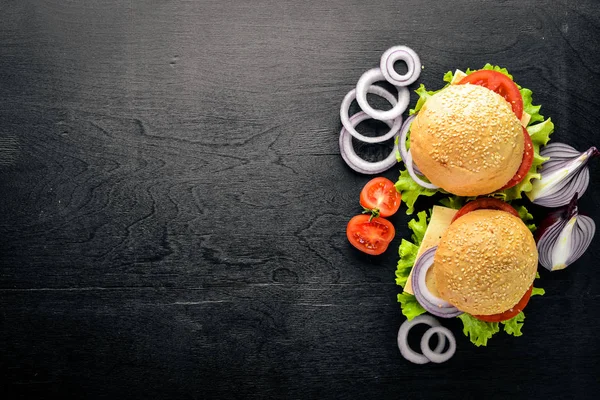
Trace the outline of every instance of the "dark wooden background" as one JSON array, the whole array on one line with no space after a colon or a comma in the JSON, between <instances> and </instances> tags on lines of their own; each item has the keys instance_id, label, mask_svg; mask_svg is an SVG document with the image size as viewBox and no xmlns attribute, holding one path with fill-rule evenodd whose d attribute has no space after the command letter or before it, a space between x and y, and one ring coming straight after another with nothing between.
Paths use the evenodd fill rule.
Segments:
<instances>
[{"instance_id":1,"label":"dark wooden background","mask_svg":"<svg viewBox=\"0 0 600 400\"><path fill-rule=\"evenodd\" d=\"M554 140L568 142L582 150L600 142L600 8L597 1L363 1L203 1L147 0L129 1L1 0L0 5L0 375L3 398L266 398L486 398L592 399L600 389L600 304L599 235L584 258L565 271L541 274L546 296L531 301L522 338L497 335L486 348L475 348L461 335L459 321L443 322L457 334L458 354L445 365L414 366L400 356L394 339L403 317L396 301L394 275L399 239L408 235L404 212L392 218L399 234L386 254L376 258L360 255L345 240L345 223L360 210L357 194L369 178L355 173L344 164L338 151L339 104L364 70L376 66L384 49L402 43L416 50L425 65L419 82L436 89L445 71L494 63L508 67L518 82L534 91L535 100L557 125ZM594 162L591 186L580 207L600 224L600 164ZM398 173L395 167L383 175L395 180Z\"/></svg>"}]
</instances>

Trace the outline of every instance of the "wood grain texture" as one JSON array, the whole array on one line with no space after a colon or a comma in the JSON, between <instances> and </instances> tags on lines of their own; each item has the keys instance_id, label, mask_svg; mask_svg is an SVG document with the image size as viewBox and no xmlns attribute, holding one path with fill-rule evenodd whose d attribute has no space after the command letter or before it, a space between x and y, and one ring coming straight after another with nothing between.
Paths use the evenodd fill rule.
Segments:
<instances>
[{"instance_id":1,"label":"wood grain texture","mask_svg":"<svg viewBox=\"0 0 600 400\"><path fill-rule=\"evenodd\" d=\"M593 399L600 389L600 345L597 339L600 303L600 238L571 269L541 275L547 295L531 301L522 338L497 335L486 348L474 348L461 334L456 320L446 323L458 336L458 354L446 365L414 366L401 359L394 340L402 319L394 286L395 249L408 232L404 213L392 217L398 233L388 253L376 258L359 254L345 241L345 223L359 211L358 192L368 179L346 168L338 151L339 104L364 70L376 66L384 49L402 43L415 49L425 65L419 82L436 89L447 69L478 67L488 62L507 66L518 82L533 90L535 101L557 126L554 138L582 149L599 144L600 94L600 10L595 1L458 1L454 3L413 1L178 1L170 0L111 1L7 0L0 2L0 377L6 398L273 398L564 398ZM580 209L600 221L600 166L592 164L592 182ZM384 175L396 180L394 168ZM386 146L368 149L375 155Z\"/></svg>"}]
</instances>

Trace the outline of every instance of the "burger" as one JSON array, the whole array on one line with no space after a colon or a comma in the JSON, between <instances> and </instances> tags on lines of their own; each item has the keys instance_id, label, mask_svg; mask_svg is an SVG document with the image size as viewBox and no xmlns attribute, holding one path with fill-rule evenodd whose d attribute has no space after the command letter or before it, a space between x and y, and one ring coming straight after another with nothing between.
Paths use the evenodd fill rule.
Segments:
<instances>
[{"instance_id":1,"label":"burger","mask_svg":"<svg viewBox=\"0 0 600 400\"><path fill-rule=\"evenodd\" d=\"M410 121L398 141L401 158L404 162L406 169L401 169L395 188L401 193L409 214L413 212L415 203L420 196L431 196L441 193L465 197L492 196L507 201L519 199L532 189L531 180L540 179L539 169L546 159L539 154L540 147L546 145L554 128L551 118L544 118L539 112L541 107L532 104L532 90L518 86L506 69L486 64L482 69L450 72L444 75L445 86L436 91L427 90L422 84L416 91L420 98L410 113Z\"/></svg>"},{"instance_id":2,"label":"burger","mask_svg":"<svg viewBox=\"0 0 600 400\"><path fill-rule=\"evenodd\" d=\"M465 332L476 345L486 344L488 339L499 330L498 323L504 324L507 332L518 337L524 316L523 311L532 294L542 294L543 290L532 288L537 274L538 254L535 241L529 226L520 218L519 212L507 203L497 199L483 197L467 203L459 210L434 205L428 225L425 212L420 213L418 222L413 220L410 226L417 232L427 227L415 245L403 239L400 249L401 260L398 265L397 282L404 287L404 292L399 297L405 315L410 318L425 312L444 318L460 317L463 321ZM402 281L403 275L407 275L406 281Z\"/></svg>"},{"instance_id":3,"label":"burger","mask_svg":"<svg viewBox=\"0 0 600 400\"><path fill-rule=\"evenodd\" d=\"M520 218L507 212L493 209L480 209L468 213L454 221L443 234L434 255L433 270L436 288L440 297L460 311L468 313L483 320L497 322L511 318L520 312L514 309L532 286L537 272L538 254L535 241L532 234Z\"/></svg>"},{"instance_id":4,"label":"burger","mask_svg":"<svg viewBox=\"0 0 600 400\"><path fill-rule=\"evenodd\" d=\"M504 187L517 173L523 161L524 149L524 131L520 121L513 111L510 104L500 95L485 87L471 84L451 85L429 98L412 123L410 137L410 149L414 163L430 182L450 193L462 196L475 196L491 193Z\"/></svg>"}]
</instances>

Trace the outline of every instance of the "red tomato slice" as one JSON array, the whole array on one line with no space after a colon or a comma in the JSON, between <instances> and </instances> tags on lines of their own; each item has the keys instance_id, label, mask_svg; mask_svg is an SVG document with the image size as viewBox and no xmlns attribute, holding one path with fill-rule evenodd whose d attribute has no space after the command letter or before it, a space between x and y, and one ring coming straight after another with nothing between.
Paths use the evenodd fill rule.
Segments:
<instances>
[{"instance_id":1,"label":"red tomato slice","mask_svg":"<svg viewBox=\"0 0 600 400\"><path fill-rule=\"evenodd\" d=\"M396 213L400 206L401 202L401 195L396 189L392 181L384 177L378 177L371 180L365 185L360 194L360 203L363 207L374 211L375 215L379 214L382 217L388 217Z\"/></svg>"},{"instance_id":2,"label":"red tomato slice","mask_svg":"<svg viewBox=\"0 0 600 400\"><path fill-rule=\"evenodd\" d=\"M523 110L523 100L517 85L508 77L500 72L489 70L480 70L468 75L459 82L459 84L464 84L468 83L483 86L501 95L512 107L513 111L519 120L522 118Z\"/></svg>"},{"instance_id":3,"label":"red tomato slice","mask_svg":"<svg viewBox=\"0 0 600 400\"><path fill-rule=\"evenodd\" d=\"M486 197L483 197L469 202L462 207L455 215L451 222L453 222L464 215L472 211L480 209L490 209L504 211L509 213L517 217L519 217L518 213L512 206L505 202L498 199Z\"/></svg>"},{"instance_id":4,"label":"red tomato slice","mask_svg":"<svg viewBox=\"0 0 600 400\"><path fill-rule=\"evenodd\" d=\"M520 301L514 306L510 309L502 313L490 315L474 315L474 317L480 320L487 322L499 322L508 320L514 317L520 313L527 305L532 293L533 284L527 291Z\"/></svg>"},{"instance_id":5,"label":"red tomato slice","mask_svg":"<svg viewBox=\"0 0 600 400\"><path fill-rule=\"evenodd\" d=\"M395 235L395 229L392 223L383 218L377 217L371 219L371 215L357 215L350 220L347 226L347 237L350 243L359 250L371 255L377 255L381 254L385 251Z\"/></svg>"},{"instance_id":6,"label":"red tomato slice","mask_svg":"<svg viewBox=\"0 0 600 400\"><path fill-rule=\"evenodd\" d=\"M534 152L533 144L530 136L527 130L523 126L524 142L524 152L522 162L517 172L509 182L499 190L502 190L510 188L518 184L524 179L531 167L533 162Z\"/></svg>"}]
</instances>

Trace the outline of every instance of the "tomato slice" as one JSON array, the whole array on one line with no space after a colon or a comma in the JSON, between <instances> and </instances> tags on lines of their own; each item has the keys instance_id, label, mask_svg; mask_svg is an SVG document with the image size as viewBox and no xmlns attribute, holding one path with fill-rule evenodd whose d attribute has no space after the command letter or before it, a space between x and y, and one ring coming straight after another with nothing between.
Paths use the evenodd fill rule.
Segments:
<instances>
[{"instance_id":1,"label":"tomato slice","mask_svg":"<svg viewBox=\"0 0 600 400\"><path fill-rule=\"evenodd\" d=\"M525 127L523 127L524 141L524 152L522 162L517 172L509 182L499 190L502 190L510 188L518 184L524 179L528 172L531 168L533 162L534 152L533 144L530 136L528 132Z\"/></svg>"},{"instance_id":2,"label":"tomato slice","mask_svg":"<svg viewBox=\"0 0 600 400\"><path fill-rule=\"evenodd\" d=\"M393 182L385 177L376 177L368 182L361 191L360 196L360 204L365 208L371 210L375 216L388 217L396 213L400 207L401 201L401 194L397 191Z\"/></svg>"},{"instance_id":3,"label":"tomato slice","mask_svg":"<svg viewBox=\"0 0 600 400\"><path fill-rule=\"evenodd\" d=\"M381 254L385 251L395 235L395 229L392 223L383 218L377 217L373 218L369 215L357 215L349 221L346 232L349 242L356 248L361 251L371 255L377 255Z\"/></svg>"},{"instance_id":4,"label":"tomato slice","mask_svg":"<svg viewBox=\"0 0 600 400\"><path fill-rule=\"evenodd\" d=\"M508 77L500 72L489 70L479 70L468 75L459 82L459 84L464 84L468 83L483 86L501 95L512 107L513 111L519 120L522 118L523 110L523 100L520 92L516 84Z\"/></svg>"},{"instance_id":5,"label":"tomato slice","mask_svg":"<svg viewBox=\"0 0 600 400\"><path fill-rule=\"evenodd\" d=\"M504 211L509 213L517 217L519 217L518 213L512 206L505 202L498 199L487 197L483 197L469 202L462 207L455 215L451 222L453 222L459 218L472 211L480 209L490 209Z\"/></svg>"},{"instance_id":6,"label":"tomato slice","mask_svg":"<svg viewBox=\"0 0 600 400\"><path fill-rule=\"evenodd\" d=\"M526 292L519 302L514 306L510 309L502 313L490 315L474 315L474 317L480 320L487 322L499 322L508 320L514 317L520 313L527 305L532 293L533 284Z\"/></svg>"}]
</instances>

